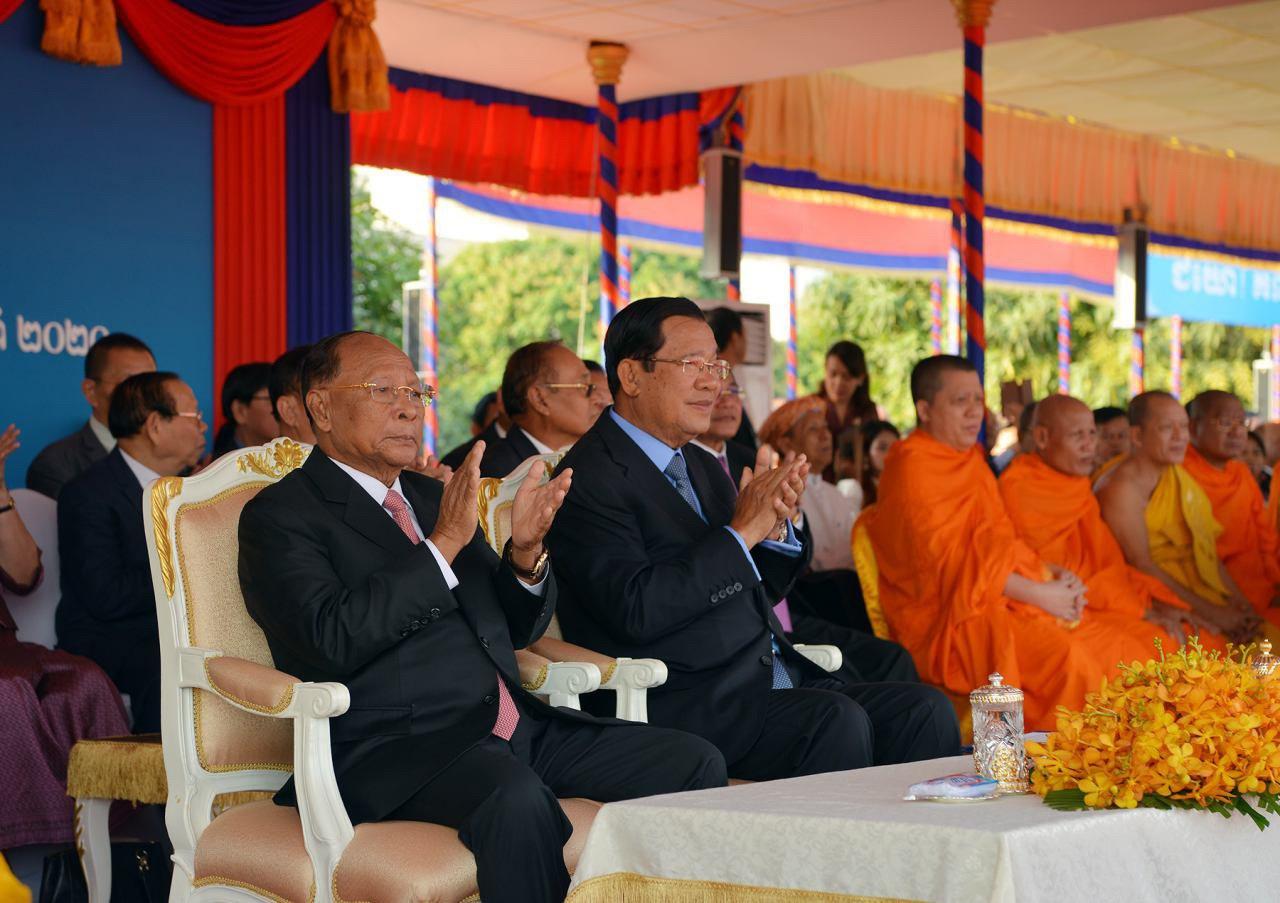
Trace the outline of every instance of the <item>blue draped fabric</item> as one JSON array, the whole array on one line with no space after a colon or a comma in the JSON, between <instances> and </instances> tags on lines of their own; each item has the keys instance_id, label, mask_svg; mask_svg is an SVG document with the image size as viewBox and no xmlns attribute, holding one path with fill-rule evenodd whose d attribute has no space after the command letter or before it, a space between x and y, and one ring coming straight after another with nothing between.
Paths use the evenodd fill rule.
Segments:
<instances>
[{"instance_id":1,"label":"blue draped fabric","mask_svg":"<svg viewBox=\"0 0 1280 903\"><path fill-rule=\"evenodd\" d=\"M286 95L286 155L287 339L289 348L316 341L324 336L352 328L352 284L350 202L350 169L351 163L349 115L333 113L330 106L330 87L326 59L324 54Z\"/></svg>"},{"instance_id":2,"label":"blue draped fabric","mask_svg":"<svg viewBox=\"0 0 1280 903\"><path fill-rule=\"evenodd\" d=\"M330 0L173 0L179 5L203 18L225 25L255 26L273 24L293 17L309 10L322 2L330 2Z\"/></svg>"}]
</instances>

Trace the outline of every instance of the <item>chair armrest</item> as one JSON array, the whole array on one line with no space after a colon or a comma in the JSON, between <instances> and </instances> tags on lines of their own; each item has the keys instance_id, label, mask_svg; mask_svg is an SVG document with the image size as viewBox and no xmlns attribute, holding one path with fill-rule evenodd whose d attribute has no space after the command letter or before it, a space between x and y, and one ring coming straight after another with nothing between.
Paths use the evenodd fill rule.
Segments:
<instances>
[{"instance_id":1,"label":"chair armrest","mask_svg":"<svg viewBox=\"0 0 1280 903\"><path fill-rule=\"evenodd\" d=\"M634 659L619 656L601 684L601 688L614 690L616 694L616 717L620 719L647 723L647 689L665 684L668 676L667 666L660 660L648 658Z\"/></svg>"},{"instance_id":2,"label":"chair armrest","mask_svg":"<svg viewBox=\"0 0 1280 903\"><path fill-rule=\"evenodd\" d=\"M842 654L840 649L833 645L813 645L799 644L794 646L795 650L803 655L816 665L829 673L838 670L842 664Z\"/></svg>"},{"instance_id":3,"label":"chair armrest","mask_svg":"<svg viewBox=\"0 0 1280 903\"><path fill-rule=\"evenodd\" d=\"M599 689L601 681L600 670L596 665L588 662L548 662L540 666L539 671L532 681L525 681L522 667L522 681L524 688L535 695L548 697L549 705L580 710L579 695Z\"/></svg>"},{"instance_id":4,"label":"chair armrest","mask_svg":"<svg viewBox=\"0 0 1280 903\"><path fill-rule=\"evenodd\" d=\"M254 662L230 656L204 658L203 665L207 682L219 696L244 708L252 709L264 714L274 714L284 711L292 700L295 686L302 682L297 678Z\"/></svg>"}]
</instances>

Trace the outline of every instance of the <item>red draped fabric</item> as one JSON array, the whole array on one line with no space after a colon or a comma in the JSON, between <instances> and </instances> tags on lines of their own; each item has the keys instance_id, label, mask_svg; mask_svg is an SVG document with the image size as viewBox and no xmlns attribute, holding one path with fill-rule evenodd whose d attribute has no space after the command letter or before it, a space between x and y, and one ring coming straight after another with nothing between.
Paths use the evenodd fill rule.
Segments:
<instances>
[{"instance_id":1,"label":"red draped fabric","mask_svg":"<svg viewBox=\"0 0 1280 903\"><path fill-rule=\"evenodd\" d=\"M235 365L252 360L272 360L286 349L286 292L284 95L253 105L215 105L213 118L214 146L214 275L215 385L220 385L224 374Z\"/></svg>"},{"instance_id":2,"label":"red draped fabric","mask_svg":"<svg viewBox=\"0 0 1280 903\"><path fill-rule=\"evenodd\" d=\"M0 23L4 22L22 4L23 0L0 0Z\"/></svg>"}]
</instances>

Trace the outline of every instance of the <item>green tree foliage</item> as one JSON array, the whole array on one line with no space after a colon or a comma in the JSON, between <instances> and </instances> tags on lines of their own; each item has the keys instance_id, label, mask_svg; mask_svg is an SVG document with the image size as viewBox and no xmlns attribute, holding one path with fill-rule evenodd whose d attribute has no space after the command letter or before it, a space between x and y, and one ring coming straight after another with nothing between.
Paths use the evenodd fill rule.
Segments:
<instances>
[{"instance_id":1,"label":"green tree foliage","mask_svg":"<svg viewBox=\"0 0 1280 903\"><path fill-rule=\"evenodd\" d=\"M399 345L402 339L402 284L419 279L422 248L413 235L397 226L375 209L364 181L352 172L352 223L353 317L356 328L372 331Z\"/></svg>"}]
</instances>

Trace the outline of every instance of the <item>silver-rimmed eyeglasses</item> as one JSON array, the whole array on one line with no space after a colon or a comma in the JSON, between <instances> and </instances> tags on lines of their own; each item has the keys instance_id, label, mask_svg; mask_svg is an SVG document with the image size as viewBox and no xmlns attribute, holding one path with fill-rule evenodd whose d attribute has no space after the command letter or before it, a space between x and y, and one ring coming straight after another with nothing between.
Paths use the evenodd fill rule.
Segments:
<instances>
[{"instance_id":1,"label":"silver-rimmed eyeglasses","mask_svg":"<svg viewBox=\"0 0 1280 903\"><path fill-rule=\"evenodd\" d=\"M727 361L718 359L707 361L699 359L670 359L655 357L651 357L646 360L657 363L667 363L680 365L683 373L687 374L690 368L694 368L695 372L712 375L716 377L723 382L728 380L732 370L731 366Z\"/></svg>"},{"instance_id":2,"label":"silver-rimmed eyeglasses","mask_svg":"<svg viewBox=\"0 0 1280 903\"><path fill-rule=\"evenodd\" d=\"M360 389L365 390L374 402L383 405L390 405L398 398L409 399L418 403L424 408L430 405L438 393L434 387L428 385L422 386L385 386L371 382L355 384L332 386L327 388L336 389Z\"/></svg>"}]
</instances>

